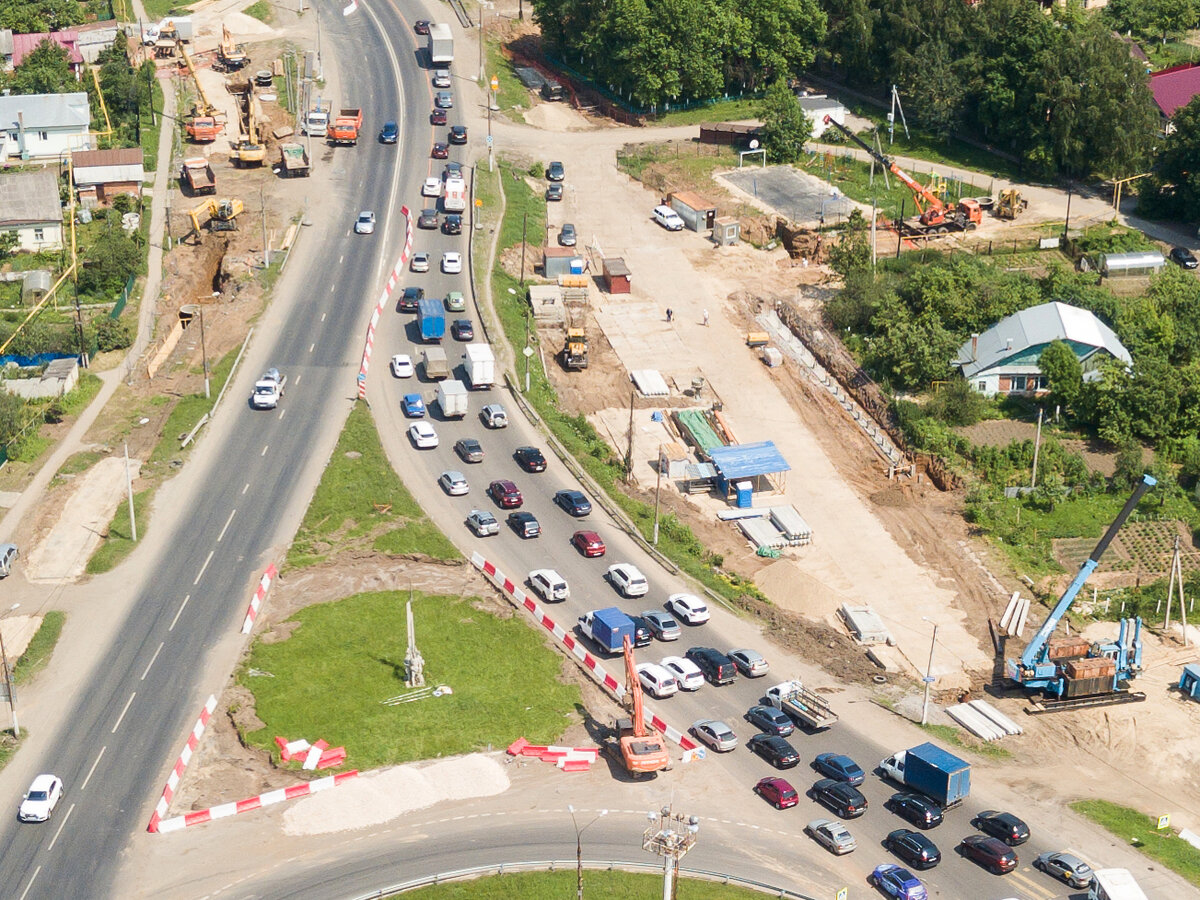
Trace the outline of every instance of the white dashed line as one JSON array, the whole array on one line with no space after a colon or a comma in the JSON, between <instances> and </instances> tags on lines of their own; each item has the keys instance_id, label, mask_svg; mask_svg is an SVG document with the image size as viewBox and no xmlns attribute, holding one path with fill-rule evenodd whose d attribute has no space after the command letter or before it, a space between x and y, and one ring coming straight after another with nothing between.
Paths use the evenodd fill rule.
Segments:
<instances>
[{"instance_id":1,"label":"white dashed line","mask_svg":"<svg viewBox=\"0 0 1200 900\"><path fill-rule=\"evenodd\" d=\"M132 692L130 697L113 727L110 733L115 734L122 722L124 717L127 713L133 701L136 696L136 692Z\"/></svg>"},{"instance_id":2,"label":"white dashed line","mask_svg":"<svg viewBox=\"0 0 1200 900\"><path fill-rule=\"evenodd\" d=\"M39 865L35 870L25 889L20 896L19 900L25 900L37 877L40 872L41 866Z\"/></svg>"},{"instance_id":3,"label":"white dashed line","mask_svg":"<svg viewBox=\"0 0 1200 900\"><path fill-rule=\"evenodd\" d=\"M75 807L73 803L63 818L52 840L47 848L48 852L52 850L66 825L69 818Z\"/></svg>"},{"instance_id":4,"label":"white dashed line","mask_svg":"<svg viewBox=\"0 0 1200 900\"><path fill-rule=\"evenodd\" d=\"M154 654L146 667L140 680L144 680L156 660L164 645L161 641Z\"/></svg>"},{"instance_id":5,"label":"white dashed line","mask_svg":"<svg viewBox=\"0 0 1200 900\"><path fill-rule=\"evenodd\" d=\"M327 314L326 313L322 313L320 320L322 322L324 322Z\"/></svg>"},{"instance_id":6,"label":"white dashed line","mask_svg":"<svg viewBox=\"0 0 1200 900\"><path fill-rule=\"evenodd\" d=\"M302 378L302 373L296 376L295 385L297 385L298 386Z\"/></svg>"},{"instance_id":7,"label":"white dashed line","mask_svg":"<svg viewBox=\"0 0 1200 900\"><path fill-rule=\"evenodd\" d=\"M198 584L206 570L207 567L213 556L215 551L210 551L205 561L195 579L193 583L194 586Z\"/></svg>"},{"instance_id":8,"label":"white dashed line","mask_svg":"<svg viewBox=\"0 0 1200 900\"><path fill-rule=\"evenodd\" d=\"M169 628L169 631L172 631L187 604L190 599L190 594L186 595Z\"/></svg>"},{"instance_id":9,"label":"white dashed line","mask_svg":"<svg viewBox=\"0 0 1200 900\"><path fill-rule=\"evenodd\" d=\"M315 343L314 343L310 345L309 352L312 353L315 347Z\"/></svg>"},{"instance_id":10,"label":"white dashed line","mask_svg":"<svg viewBox=\"0 0 1200 900\"><path fill-rule=\"evenodd\" d=\"M236 514L237 509L233 509L231 512L218 537L218 543L222 541L226 533L228 528Z\"/></svg>"},{"instance_id":11,"label":"white dashed line","mask_svg":"<svg viewBox=\"0 0 1200 900\"><path fill-rule=\"evenodd\" d=\"M81 791L85 790L101 759L106 751L106 745L101 750L89 771L87 776L82 784L80 789Z\"/></svg>"},{"instance_id":12,"label":"white dashed line","mask_svg":"<svg viewBox=\"0 0 1200 900\"><path fill-rule=\"evenodd\" d=\"M247 493L249 487L249 483L246 483L241 493L244 495Z\"/></svg>"},{"instance_id":13,"label":"white dashed line","mask_svg":"<svg viewBox=\"0 0 1200 900\"><path fill-rule=\"evenodd\" d=\"M282 410L281 409L279 416L279 420L282 420L286 414L286 409Z\"/></svg>"},{"instance_id":14,"label":"white dashed line","mask_svg":"<svg viewBox=\"0 0 1200 900\"><path fill-rule=\"evenodd\" d=\"M269 445L264 445L264 447L261 453L260 452L260 456L265 456L269 447Z\"/></svg>"}]
</instances>

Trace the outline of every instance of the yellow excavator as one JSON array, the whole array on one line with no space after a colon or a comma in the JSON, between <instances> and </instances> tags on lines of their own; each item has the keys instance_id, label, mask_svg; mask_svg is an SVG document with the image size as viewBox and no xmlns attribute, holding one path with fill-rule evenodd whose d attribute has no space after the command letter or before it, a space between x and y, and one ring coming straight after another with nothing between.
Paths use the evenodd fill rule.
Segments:
<instances>
[{"instance_id":1,"label":"yellow excavator","mask_svg":"<svg viewBox=\"0 0 1200 900\"><path fill-rule=\"evenodd\" d=\"M217 48L217 61L225 71L238 71L247 65L251 61L245 50L244 45L236 44L233 40L227 25L222 24L222 39Z\"/></svg>"},{"instance_id":2,"label":"yellow excavator","mask_svg":"<svg viewBox=\"0 0 1200 900\"><path fill-rule=\"evenodd\" d=\"M193 228L181 238L181 242L185 242L194 237L198 244L204 226L206 223L211 233L237 230L237 217L245 210L241 199L231 198L209 199L188 212Z\"/></svg>"},{"instance_id":3,"label":"yellow excavator","mask_svg":"<svg viewBox=\"0 0 1200 900\"><path fill-rule=\"evenodd\" d=\"M626 635L623 640L623 651L627 677L625 699L633 719L625 718L618 719L616 725L619 760L631 777L638 778L652 775L671 766L665 736L655 728L647 727L643 719L643 694L635 663L630 636Z\"/></svg>"},{"instance_id":4,"label":"yellow excavator","mask_svg":"<svg viewBox=\"0 0 1200 900\"><path fill-rule=\"evenodd\" d=\"M243 112L243 134L235 144L231 152L231 160L236 167L261 166L266 159L266 147L262 140L258 125L258 120L261 112L258 100L254 97L253 83L247 80L240 104Z\"/></svg>"},{"instance_id":5,"label":"yellow excavator","mask_svg":"<svg viewBox=\"0 0 1200 900\"><path fill-rule=\"evenodd\" d=\"M182 40L177 40L176 45L197 91L198 100L194 105L190 116L185 118L185 128L190 138L196 143L208 143L214 141L223 129L224 124L216 107L210 102L197 74L194 64Z\"/></svg>"}]
</instances>

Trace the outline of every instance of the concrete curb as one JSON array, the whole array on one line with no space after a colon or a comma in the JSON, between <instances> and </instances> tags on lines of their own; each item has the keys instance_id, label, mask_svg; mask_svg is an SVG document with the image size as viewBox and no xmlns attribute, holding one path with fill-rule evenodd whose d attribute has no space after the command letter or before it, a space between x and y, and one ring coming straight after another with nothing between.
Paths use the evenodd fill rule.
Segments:
<instances>
[{"instance_id":1,"label":"concrete curb","mask_svg":"<svg viewBox=\"0 0 1200 900\"><path fill-rule=\"evenodd\" d=\"M160 833L162 823L178 785L211 717L217 703L215 695L210 695L181 752L168 779L166 786L147 827L149 833Z\"/></svg>"},{"instance_id":2,"label":"concrete curb","mask_svg":"<svg viewBox=\"0 0 1200 900\"><path fill-rule=\"evenodd\" d=\"M404 247L385 284L369 323L360 370L357 376L357 397L365 401L367 393L366 383L374 344L376 330L384 309L403 273L413 247L413 225L410 211L407 206L402 206L401 211L406 219L406 234Z\"/></svg>"}]
</instances>

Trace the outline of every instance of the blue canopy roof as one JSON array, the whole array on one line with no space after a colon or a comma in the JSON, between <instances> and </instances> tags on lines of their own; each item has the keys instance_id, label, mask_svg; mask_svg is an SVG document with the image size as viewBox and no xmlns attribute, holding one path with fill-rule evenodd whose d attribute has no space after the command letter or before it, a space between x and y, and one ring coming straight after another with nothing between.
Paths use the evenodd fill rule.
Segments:
<instances>
[{"instance_id":1,"label":"blue canopy roof","mask_svg":"<svg viewBox=\"0 0 1200 900\"><path fill-rule=\"evenodd\" d=\"M789 471L790 467L772 441L745 444L739 444L710 448L708 454L712 462L724 478L729 479L743 478Z\"/></svg>"}]
</instances>

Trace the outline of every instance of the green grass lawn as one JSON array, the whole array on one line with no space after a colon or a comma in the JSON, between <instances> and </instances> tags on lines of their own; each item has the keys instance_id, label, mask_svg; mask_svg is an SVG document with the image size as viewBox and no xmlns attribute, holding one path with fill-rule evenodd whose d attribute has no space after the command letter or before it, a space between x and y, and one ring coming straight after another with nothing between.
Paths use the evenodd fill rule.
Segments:
<instances>
[{"instance_id":1,"label":"green grass lawn","mask_svg":"<svg viewBox=\"0 0 1200 900\"><path fill-rule=\"evenodd\" d=\"M138 545L134 540L127 498L123 497L115 512L107 533L88 561L85 570L88 574L95 575L110 571L126 558ZM155 488L145 488L134 493L134 511L136 516L139 541L144 539L149 525L149 509L155 493Z\"/></svg>"},{"instance_id":2,"label":"green grass lawn","mask_svg":"<svg viewBox=\"0 0 1200 900\"><path fill-rule=\"evenodd\" d=\"M361 593L336 602L306 607L289 620L299 624L287 639L276 643L256 642L238 680L255 694L255 711L266 727L243 736L253 745L278 753L274 737L321 739L348 750L347 767L363 769L503 747L522 735L537 743L553 743L572 721L581 696L578 688L559 681L562 658L544 645L543 635L519 617L499 618L476 607L474 598L413 594L413 612L428 685L448 684L454 694L386 707L381 701L404 694L405 604L409 597L404 591ZM269 673L271 677L249 675L253 671Z\"/></svg>"},{"instance_id":3,"label":"green grass lawn","mask_svg":"<svg viewBox=\"0 0 1200 900\"><path fill-rule=\"evenodd\" d=\"M1117 837L1183 877L1194 885L1200 886L1200 851L1183 840L1171 829L1158 831L1156 817L1149 816L1136 810L1103 800L1081 800L1071 804L1072 809L1103 827Z\"/></svg>"},{"instance_id":4,"label":"green grass lawn","mask_svg":"<svg viewBox=\"0 0 1200 900\"><path fill-rule=\"evenodd\" d=\"M16 662L13 668L13 680L18 685L27 683L48 664L61 633L66 617L62 611L50 611L45 613L41 624L23 653Z\"/></svg>"},{"instance_id":5,"label":"green grass lawn","mask_svg":"<svg viewBox=\"0 0 1200 900\"><path fill-rule=\"evenodd\" d=\"M169 15L182 15L187 13L190 3L178 0L145 0L143 5L148 19L155 22Z\"/></svg>"},{"instance_id":6,"label":"green grass lawn","mask_svg":"<svg viewBox=\"0 0 1200 900\"><path fill-rule=\"evenodd\" d=\"M404 894L411 900L561 900L575 895L578 877L573 870L543 873L519 873L486 877L476 880L425 887ZM614 871L585 870L583 874L585 896L600 897L610 900L654 900L662 896L662 876ZM695 880L684 877L677 884L677 896L683 900L761 900L766 894L715 882Z\"/></svg>"},{"instance_id":7,"label":"green grass lawn","mask_svg":"<svg viewBox=\"0 0 1200 900\"><path fill-rule=\"evenodd\" d=\"M652 120L654 125L665 127L757 119L762 101L758 98L747 97L720 101L687 109L675 110L655 116Z\"/></svg>"},{"instance_id":8,"label":"green grass lawn","mask_svg":"<svg viewBox=\"0 0 1200 900\"><path fill-rule=\"evenodd\" d=\"M144 167L146 171L156 171L158 151L162 133L165 129L169 139L174 127L173 121L162 117L164 98L161 82L156 77L151 84L152 104L154 112L154 122L149 110L140 113L141 145L144 155ZM148 223L150 217L148 212L144 217Z\"/></svg>"},{"instance_id":9,"label":"green grass lawn","mask_svg":"<svg viewBox=\"0 0 1200 900\"><path fill-rule=\"evenodd\" d=\"M515 73L512 61L502 53L499 41L489 40L487 44L487 68L485 74L488 79L495 76L500 83L495 100L502 111L510 111L517 107L528 109L534 103L529 91L520 81Z\"/></svg>"},{"instance_id":10,"label":"green grass lawn","mask_svg":"<svg viewBox=\"0 0 1200 900\"><path fill-rule=\"evenodd\" d=\"M256 0L256 2L244 9L244 13L265 23L269 23L273 17L273 13L267 0Z\"/></svg>"}]
</instances>

